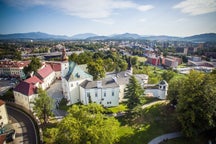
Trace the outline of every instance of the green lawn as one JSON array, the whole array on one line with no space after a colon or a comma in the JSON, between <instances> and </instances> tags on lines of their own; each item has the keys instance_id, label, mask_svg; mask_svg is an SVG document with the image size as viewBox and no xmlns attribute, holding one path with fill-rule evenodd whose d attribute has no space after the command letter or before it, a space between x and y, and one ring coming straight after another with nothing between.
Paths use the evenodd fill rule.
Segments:
<instances>
[{"instance_id":1,"label":"green lawn","mask_svg":"<svg viewBox=\"0 0 216 144\"><path fill-rule=\"evenodd\" d=\"M126 104L123 103L121 104L118 105L120 106L112 107L107 108L108 112L112 113L116 113L126 111L127 109L127 108Z\"/></svg>"},{"instance_id":2,"label":"green lawn","mask_svg":"<svg viewBox=\"0 0 216 144\"><path fill-rule=\"evenodd\" d=\"M119 133L121 137L119 143L120 144L143 144L147 143L154 138L163 134L179 131L180 130L179 125L176 118L176 112L164 103L162 104L157 104L149 107L143 110L142 115L142 116L135 121L136 124L130 126L125 122L123 117L118 119L122 124L122 126Z\"/></svg>"}]
</instances>

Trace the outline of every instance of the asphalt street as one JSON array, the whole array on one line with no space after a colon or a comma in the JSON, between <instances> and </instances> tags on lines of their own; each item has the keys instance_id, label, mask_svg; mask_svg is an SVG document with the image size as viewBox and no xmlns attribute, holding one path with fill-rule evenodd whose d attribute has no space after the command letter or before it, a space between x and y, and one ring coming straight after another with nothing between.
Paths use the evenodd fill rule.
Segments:
<instances>
[{"instance_id":1,"label":"asphalt street","mask_svg":"<svg viewBox=\"0 0 216 144\"><path fill-rule=\"evenodd\" d=\"M24 113L21 111L12 107L6 106L8 114L9 115L13 117L19 124L22 130L22 134L23 138L21 142L20 140L20 143L25 144L37 144L39 143L37 137L38 137L37 134L36 130L32 121L29 117L29 116Z\"/></svg>"}]
</instances>

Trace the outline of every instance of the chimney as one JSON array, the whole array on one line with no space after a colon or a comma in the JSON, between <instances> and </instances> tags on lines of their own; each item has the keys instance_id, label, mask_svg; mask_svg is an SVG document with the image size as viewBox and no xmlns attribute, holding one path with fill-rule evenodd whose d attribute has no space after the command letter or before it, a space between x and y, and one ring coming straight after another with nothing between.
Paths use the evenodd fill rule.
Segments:
<instances>
[{"instance_id":1,"label":"chimney","mask_svg":"<svg viewBox=\"0 0 216 144\"><path fill-rule=\"evenodd\" d=\"M97 88L102 88L102 81L97 81Z\"/></svg>"}]
</instances>

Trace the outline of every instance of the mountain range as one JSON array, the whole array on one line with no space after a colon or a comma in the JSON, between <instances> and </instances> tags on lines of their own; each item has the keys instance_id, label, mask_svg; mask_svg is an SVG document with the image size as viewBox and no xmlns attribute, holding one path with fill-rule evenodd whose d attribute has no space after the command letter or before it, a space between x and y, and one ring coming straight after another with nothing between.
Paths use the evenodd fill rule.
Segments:
<instances>
[{"instance_id":1,"label":"mountain range","mask_svg":"<svg viewBox=\"0 0 216 144\"><path fill-rule=\"evenodd\" d=\"M182 41L201 42L208 42L206 41L212 42L212 41L216 42L216 33L208 33L197 35L186 37L176 37L163 35L161 36L144 36L136 34L131 33L117 34L112 35L108 36L101 36L91 33L78 34L70 37L63 35L53 35L45 33L39 32L31 32L27 33L23 33L5 34L0 34L0 40L22 39L43 40L139 40L137 39L144 40L157 40L164 41L169 40L178 41Z\"/></svg>"}]
</instances>

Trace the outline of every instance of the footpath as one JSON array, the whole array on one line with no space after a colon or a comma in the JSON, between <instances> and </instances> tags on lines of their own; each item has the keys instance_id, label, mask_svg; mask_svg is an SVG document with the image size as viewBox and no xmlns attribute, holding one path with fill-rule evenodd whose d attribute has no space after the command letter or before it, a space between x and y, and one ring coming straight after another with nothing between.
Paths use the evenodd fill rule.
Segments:
<instances>
[{"instance_id":1,"label":"footpath","mask_svg":"<svg viewBox=\"0 0 216 144\"><path fill-rule=\"evenodd\" d=\"M170 139L181 137L183 135L179 132L172 132L174 133L170 133L159 136L150 141L148 144L159 144L159 143L167 140Z\"/></svg>"}]
</instances>

